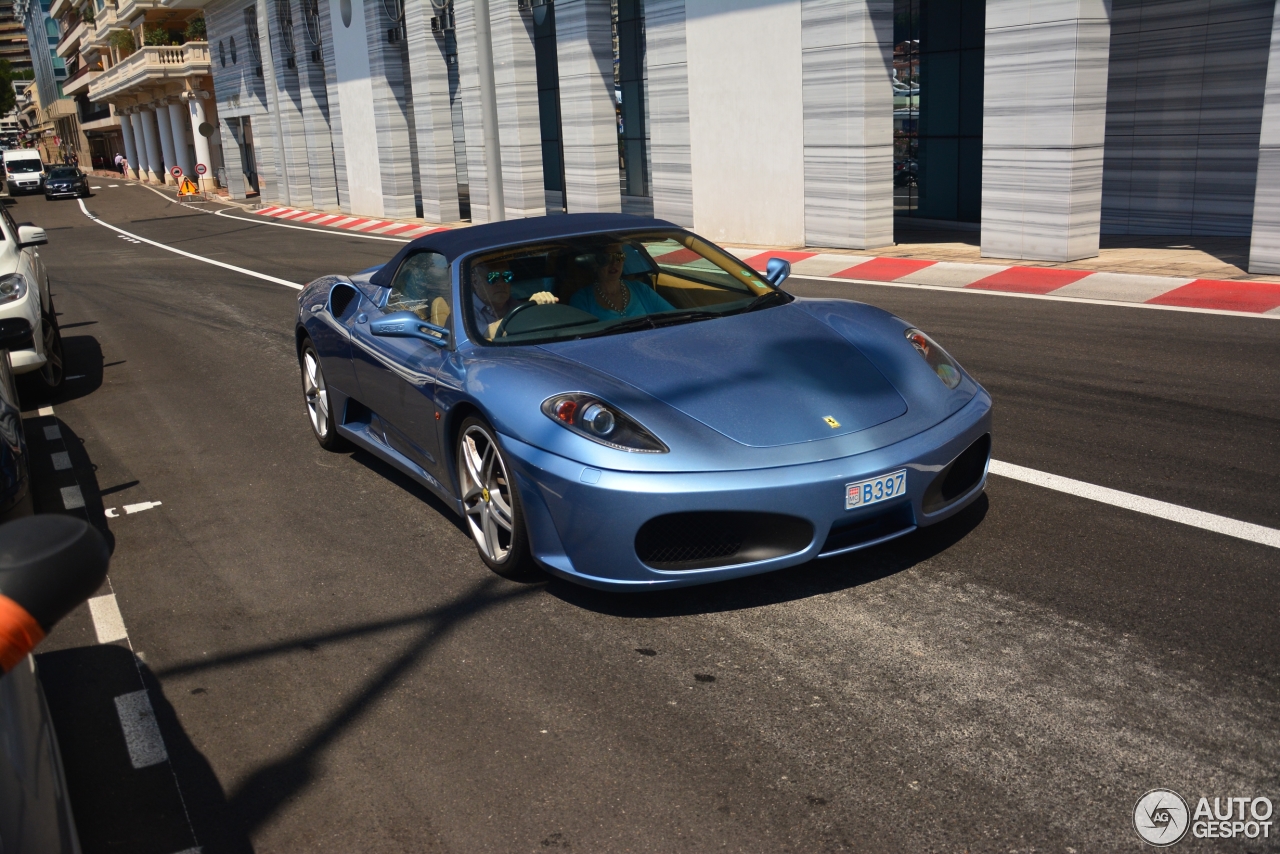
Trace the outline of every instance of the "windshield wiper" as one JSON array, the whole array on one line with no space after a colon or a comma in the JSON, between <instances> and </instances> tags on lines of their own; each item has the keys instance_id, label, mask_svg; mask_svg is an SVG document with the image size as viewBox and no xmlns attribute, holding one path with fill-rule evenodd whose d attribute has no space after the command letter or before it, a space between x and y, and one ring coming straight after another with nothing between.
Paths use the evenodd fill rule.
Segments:
<instances>
[{"instance_id":1,"label":"windshield wiper","mask_svg":"<svg viewBox=\"0 0 1280 854\"><path fill-rule=\"evenodd\" d=\"M689 322L722 317L724 313L697 309L672 312L667 312L650 315L642 315L619 322L607 328L594 333L586 334L578 337L595 337L644 329L652 329Z\"/></svg>"},{"instance_id":2,"label":"windshield wiper","mask_svg":"<svg viewBox=\"0 0 1280 854\"><path fill-rule=\"evenodd\" d=\"M772 290L752 300L746 307L741 310L741 313L749 312L778 305L786 304L792 301L793 297L782 290Z\"/></svg>"}]
</instances>

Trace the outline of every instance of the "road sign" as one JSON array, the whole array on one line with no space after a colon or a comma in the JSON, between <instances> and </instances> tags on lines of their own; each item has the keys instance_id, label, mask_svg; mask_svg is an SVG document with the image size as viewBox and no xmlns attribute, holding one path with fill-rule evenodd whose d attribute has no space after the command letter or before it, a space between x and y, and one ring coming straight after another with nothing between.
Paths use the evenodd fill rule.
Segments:
<instances>
[{"instance_id":1,"label":"road sign","mask_svg":"<svg viewBox=\"0 0 1280 854\"><path fill-rule=\"evenodd\" d=\"M195 167L195 171L200 175L205 175L208 171L206 166L202 163L198 163Z\"/></svg>"},{"instance_id":2,"label":"road sign","mask_svg":"<svg viewBox=\"0 0 1280 854\"><path fill-rule=\"evenodd\" d=\"M179 197L190 196L197 196L202 194L197 185L190 178L184 177L181 181L180 187L178 193Z\"/></svg>"},{"instance_id":3,"label":"road sign","mask_svg":"<svg viewBox=\"0 0 1280 854\"><path fill-rule=\"evenodd\" d=\"M170 173L175 179L179 179L182 177L183 173L180 167L175 165L170 169Z\"/></svg>"}]
</instances>

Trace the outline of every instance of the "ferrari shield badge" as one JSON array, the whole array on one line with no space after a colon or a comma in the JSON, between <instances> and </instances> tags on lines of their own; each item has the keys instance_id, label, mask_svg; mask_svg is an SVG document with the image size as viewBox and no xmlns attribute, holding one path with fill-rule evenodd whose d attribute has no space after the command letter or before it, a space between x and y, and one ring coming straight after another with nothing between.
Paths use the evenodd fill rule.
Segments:
<instances>
[{"instance_id":1,"label":"ferrari shield badge","mask_svg":"<svg viewBox=\"0 0 1280 854\"><path fill-rule=\"evenodd\" d=\"M839 428L840 424L837 420L830 416L825 416L824 421L833 429Z\"/></svg>"}]
</instances>

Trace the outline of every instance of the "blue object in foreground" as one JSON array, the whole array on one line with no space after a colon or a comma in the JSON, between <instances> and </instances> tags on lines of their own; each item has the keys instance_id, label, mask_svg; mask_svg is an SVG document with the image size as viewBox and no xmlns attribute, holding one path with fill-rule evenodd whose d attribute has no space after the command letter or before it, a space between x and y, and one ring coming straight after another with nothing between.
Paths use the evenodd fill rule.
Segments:
<instances>
[{"instance_id":1,"label":"blue object in foreground","mask_svg":"<svg viewBox=\"0 0 1280 854\"><path fill-rule=\"evenodd\" d=\"M309 284L298 297L297 340L306 404L317 440L332 451L355 443L408 473L464 516L483 560L497 573L514 578L541 568L600 589L637 589L694 584L770 571L882 543L953 515L982 494L990 455L991 399L932 338L890 313L852 301L798 299L777 288L790 272L786 262L771 262L767 278L712 244L669 222L624 216L583 214L519 220L426 235L403 248L388 264L351 276L325 276Z\"/></svg>"}]
</instances>

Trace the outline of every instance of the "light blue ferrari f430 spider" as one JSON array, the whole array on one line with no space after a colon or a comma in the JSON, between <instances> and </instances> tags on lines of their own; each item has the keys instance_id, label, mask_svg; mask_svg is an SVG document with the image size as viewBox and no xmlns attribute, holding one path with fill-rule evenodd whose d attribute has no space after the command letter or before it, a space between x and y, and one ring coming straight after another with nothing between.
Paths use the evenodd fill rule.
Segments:
<instances>
[{"instance_id":1,"label":"light blue ferrari f430 spider","mask_svg":"<svg viewBox=\"0 0 1280 854\"><path fill-rule=\"evenodd\" d=\"M484 562L501 576L516 577L544 570L593 587L634 590L694 584L766 572L871 546L941 521L975 500L984 490L991 445L991 398L941 347L920 330L881 309L847 300L797 298L780 289L790 264L774 258L765 275L683 228L661 220L582 214L511 221L429 234L406 245L389 263L353 276L323 276L300 294L296 333L305 400L314 434L327 450L357 445L404 471L434 492L465 520Z\"/></svg>"}]
</instances>

